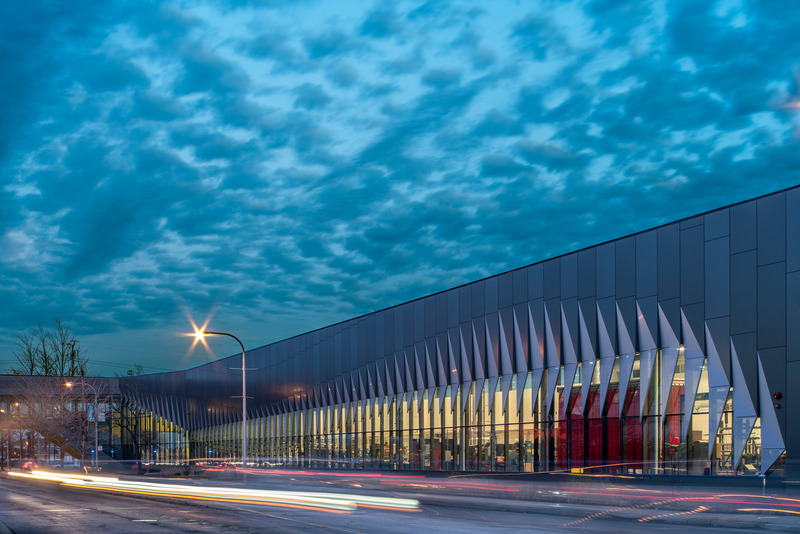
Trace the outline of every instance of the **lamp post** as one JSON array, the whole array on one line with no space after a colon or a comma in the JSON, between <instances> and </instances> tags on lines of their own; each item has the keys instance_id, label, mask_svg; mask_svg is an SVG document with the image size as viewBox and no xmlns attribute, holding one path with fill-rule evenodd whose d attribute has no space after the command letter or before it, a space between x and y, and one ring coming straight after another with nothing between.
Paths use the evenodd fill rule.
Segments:
<instances>
[{"instance_id":1,"label":"lamp post","mask_svg":"<svg viewBox=\"0 0 800 534\"><path fill-rule=\"evenodd\" d=\"M198 339L202 340L207 335L227 336L233 338L239 343L242 353L242 363L241 367L242 375L242 428L241 432L242 448L242 464L243 470L247 465L247 438L246 393L246 367L245 362L246 356L245 349L241 341L235 336L229 333L221 332L211 332L200 330L196 330L194 335Z\"/></svg>"},{"instance_id":2,"label":"lamp post","mask_svg":"<svg viewBox=\"0 0 800 534\"><path fill-rule=\"evenodd\" d=\"M94 427L95 433L94 446L92 460L92 468L96 471L97 467L96 463L98 444L98 413L97 409L98 401L98 392L96 388L82 380L81 385L82 388L89 387L94 393ZM71 388L74 384L71 382L65 382L66 387Z\"/></svg>"}]
</instances>

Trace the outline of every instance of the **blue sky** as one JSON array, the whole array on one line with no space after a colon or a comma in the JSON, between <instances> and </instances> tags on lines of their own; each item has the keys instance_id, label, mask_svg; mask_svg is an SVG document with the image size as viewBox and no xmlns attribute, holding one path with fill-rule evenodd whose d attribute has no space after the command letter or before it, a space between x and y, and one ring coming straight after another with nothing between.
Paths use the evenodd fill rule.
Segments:
<instances>
[{"instance_id":1,"label":"blue sky","mask_svg":"<svg viewBox=\"0 0 800 534\"><path fill-rule=\"evenodd\" d=\"M0 370L8 367L17 333L60 317L71 326L94 361L115 363L94 368L109 375L140 363L150 370L182 369L237 352L234 342L212 340L213 357L176 334L214 314L209 328L237 333L248 349L656 225L800 183L800 13L794 1L647 2L498 0L493 2L193 1L60 2L28 0L1 3L0 21Z\"/></svg>"}]
</instances>

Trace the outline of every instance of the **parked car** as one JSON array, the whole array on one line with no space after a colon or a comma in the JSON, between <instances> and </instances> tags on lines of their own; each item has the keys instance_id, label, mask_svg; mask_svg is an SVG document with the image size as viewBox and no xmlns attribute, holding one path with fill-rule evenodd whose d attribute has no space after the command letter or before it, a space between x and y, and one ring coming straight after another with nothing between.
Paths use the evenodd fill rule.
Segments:
<instances>
[{"instance_id":1,"label":"parked car","mask_svg":"<svg viewBox=\"0 0 800 534\"><path fill-rule=\"evenodd\" d=\"M66 469L69 470L79 470L80 466L78 462L66 462L62 465L63 464L59 461L50 464L50 468L56 470Z\"/></svg>"},{"instance_id":2,"label":"parked car","mask_svg":"<svg viewBox=\"0 0 800 534\"><path fill-rule=\"evenodd\" d=\"M35 461L31 460L29 460L22 463L21 468L24 471L31 471L36 470L40 467L38 465Z\"/></svg>"}]
</instances>

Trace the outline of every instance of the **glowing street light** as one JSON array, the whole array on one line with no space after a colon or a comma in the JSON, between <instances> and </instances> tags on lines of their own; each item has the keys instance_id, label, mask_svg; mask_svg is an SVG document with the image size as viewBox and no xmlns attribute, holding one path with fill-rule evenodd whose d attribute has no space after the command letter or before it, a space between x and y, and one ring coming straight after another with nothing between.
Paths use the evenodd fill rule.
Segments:
<instances>
[{"instance_id":1,"label":"glowing street light","mask_svg":"<svg viewBox=\"0 0 800 534\"><path fill-rule=\"evenodd\" d=\"M241 432L242 438L242 465L243 469L247 467L247 427L246 423L247 419L246 410L246 373L245 357L246 359L245 349L241 341L235 336L229 333L221 332L209 332L195 328L195 342L200 341L204 342L204 336L213 335L230 337L236 340L240 345L242 353L242 363L241 367L242 375L242 427Z\"/></svg>"}]
</instances>

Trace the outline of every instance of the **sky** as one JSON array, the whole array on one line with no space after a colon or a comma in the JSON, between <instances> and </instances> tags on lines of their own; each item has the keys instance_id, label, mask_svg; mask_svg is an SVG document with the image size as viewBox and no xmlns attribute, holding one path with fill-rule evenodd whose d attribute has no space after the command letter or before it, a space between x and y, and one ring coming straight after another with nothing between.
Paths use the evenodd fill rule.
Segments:
<instances>
[{"instance_id":1,"label":"sky","mask_svg":"<svg viewBox=\"0 0 800 534\"><path fill-rule=\"evenodd\" d=\"M124 374L138 362L151 372L190 368L237 352L238 346L226 337L209 340L210 353L178 334L192 331L191 322L231 333L253 348L578 249L800 183L800 12L795 1L431 1L365 2L338 0L180 1L118 0L107 2L25 0L0 3L0 370L10 368L18 334L62 318L91 358L94 375Z\"/></svg>"}]
</instances>

